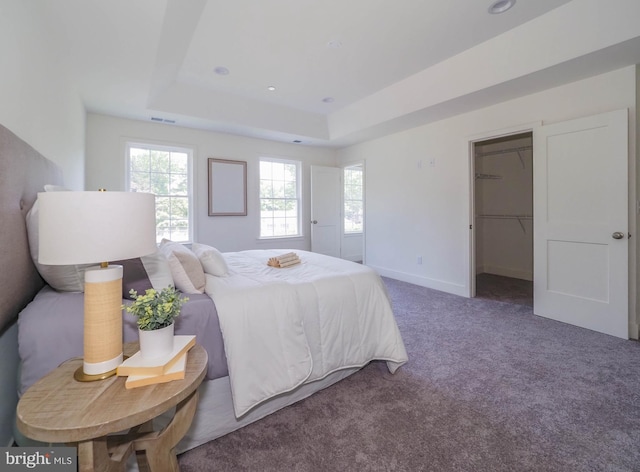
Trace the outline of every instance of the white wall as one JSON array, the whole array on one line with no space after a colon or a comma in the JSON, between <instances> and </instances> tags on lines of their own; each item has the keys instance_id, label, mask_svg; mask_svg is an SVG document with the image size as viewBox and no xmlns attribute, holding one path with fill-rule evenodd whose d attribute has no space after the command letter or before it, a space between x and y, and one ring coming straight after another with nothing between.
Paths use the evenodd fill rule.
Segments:
<instances>
[{"instance_id":1,"label":"white wall","mask_svg":"<svg viewBox=\"0 0 640 472\"><path fill-rule=\"evenodd\" d=\"M107 188L113 190L125 190L125 144L129 140L189 147L194 149L195 240L202 243L212 245L225 252L250 249L275 248L310 249L309 223L310 219L310 165L336 166L336 152L330 149L283 143L191 129L170 125L129 120L89 113L87 117L86 180L87 189ZM303 173L302 190L303 195L302 226L304 234L302 238L275 240L259 240L258 163L261 156L298 160L303 161ZM207 160L211 157L247 161L248 198L248 216L208 216L208 197Z\"/></svg>"},{"instance_id":2,"label":"white wall","mask_svg":"<svg viewBox=\"0 0 640 472\"><path fill-rule=\"evenodd\" d=\"M630 108L630 155L635 156L636 129L635 110L636 67L632 66L609 73L548 90L346 148L338 153L340 165L366 159L366 261L384 275L465 296L470 294L470 169L469 142L501 134L500 130L527 130L533 122L556 122L622 108ZM630 228L637 231L635 212L635 158L630 160ZM633 310L635 314L635 263L630 278ZM632 244L630 252L634 262L636 257L636 246ZM423 257L423 265L416 264L418 255Z\"/></svg>"},{"instance_id":3,"label":"white wall","mask_svg":"<svg viewBox=\"0 0 640 472\"><path fill-rule=\"evenodd\" d=\"M0 11L0 123L61 167L66 185L76 189L84 189L84 155L85 115L84 108L79 97L68 80L67 69L60 61L46 19L42 18L35 2L26 2L22 0L3 0ZM0 407L0 446L8 446L11 441L17 395L17 371L18 365L17 322L0 333ZM3 240L0 244L11 244Z\"/></svg>"},{"instance_id":4,"label":"white wall","mask_svg":"<svg viewBox=\"0 0 640 472\"><path fill-rule=\"evenodd\" d=\"M0 12L0 124L9 129L41 153L59 165L62 169L66 185L73 188L82 189L84 185L84 154L85 112L79 97L70 84L63 64L59 64L47 25L32 2L25 2L21 0L3 1ZM0 369L2 376L0 395L0 446L7 446L11 440L17 396L17 369L18 365L17 324L13 324L0 334Z\"/></svg>"},{"instance_id":5,"label":"white wall","mask_svg":"<svg viewBox=\"0 0 640 472\"><path fill-rule=\"evenodd\" d=\"M0 101L0 123L9 129L62 168L65 183L68 187L80 190L84 189L84 157L85 113L83 105L71 82L66 68L62 60L56 39L36 2L26 2L22 0L3 0L0 10Z\"/></svg>"}]
</instances>

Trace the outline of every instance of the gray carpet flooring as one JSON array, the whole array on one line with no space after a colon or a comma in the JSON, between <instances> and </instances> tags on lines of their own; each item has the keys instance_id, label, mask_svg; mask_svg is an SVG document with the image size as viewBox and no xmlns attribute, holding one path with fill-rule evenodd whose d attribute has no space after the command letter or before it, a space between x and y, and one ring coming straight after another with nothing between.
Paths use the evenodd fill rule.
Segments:
<instances>
[{"instance_id":1,"label":"gray carpet flooring","mask_svg":"<svg viewBox=\"0 0 640 472\"><path fill-rule=\"evenodd\" d=\"M533 307L533 282L525 280L501 276L493 274L483 273L476 276L476 297L478 298L505 302L525 305Z\"/></svg>"},{"instance_id":2,"label":"gray carpet flooring","mask_svg":"<svg viewBox=\"0 0 640 472\"><path fill-rule=\"evenodd\" d=\"M385 278L385 280L410 359L395 375L389 374L383 362L373 362L349 378L271 416L179 456L181 471L568 471L640 471L640 343L623 340L534 316L529 305L484 298L468 299Z\"/></svg>"}]
</instances>

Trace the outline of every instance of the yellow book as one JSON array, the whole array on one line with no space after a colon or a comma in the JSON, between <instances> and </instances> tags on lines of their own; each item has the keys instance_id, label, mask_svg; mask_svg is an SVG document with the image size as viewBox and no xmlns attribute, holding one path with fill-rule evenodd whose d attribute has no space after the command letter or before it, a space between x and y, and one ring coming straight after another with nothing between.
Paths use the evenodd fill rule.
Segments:
<instances>
[{"instance_id":1,"label":"yellow book","mask_svg":"<svg viewBox=\"0 0 640 472\"><path fill-rule=\"evenodd\" d=\"M167 370L166 373L159 375L129 375L125 383L125 388L128 389L149 385L163 383L175 380L180 380L185 378L185 372L187 357L188 353L186 353L179 357L172 367Z\"/></svg>"},{"instance_id":2,"label":"yellow book","mask_svg":"<svg viewBox=\"0 0 640 472\"><path fill-rule=\"evenodd\" d=\"M172 353L166 356L151 360L143 359L139 351L135 354L124 361L117 369L117 376L141 375L152 376L165 374L176 363L179 358L195 345L196 335L176 335L174 338L174 345Z\"/></svg>"}]
</instances>

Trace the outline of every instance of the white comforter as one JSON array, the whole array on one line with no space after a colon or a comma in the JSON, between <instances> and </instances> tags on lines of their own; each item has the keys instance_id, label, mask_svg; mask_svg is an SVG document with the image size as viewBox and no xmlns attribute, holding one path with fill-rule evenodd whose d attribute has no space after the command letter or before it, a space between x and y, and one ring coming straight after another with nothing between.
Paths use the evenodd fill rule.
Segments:
<instances>
[{"instance_id":1,"label":"white comforter","mask_svg":"<svg viewBox=\"0 0 640 472\"><path fill-rule=\"evenodd\" d=\"M238 418L260 403L274 396L291 390L304 383L320 379L337 370L365 365L372 360L385 360L391 373L407 361L407 354L383 284L378 274L366 266L335 258L297 250L303 263L285 268L267 267L268 259L289 251L275 250L254 250L224 254L230 273L226 277L207 276L206 292L215 301L224 340L235 412Z\"/></svg>"}]
</instances>

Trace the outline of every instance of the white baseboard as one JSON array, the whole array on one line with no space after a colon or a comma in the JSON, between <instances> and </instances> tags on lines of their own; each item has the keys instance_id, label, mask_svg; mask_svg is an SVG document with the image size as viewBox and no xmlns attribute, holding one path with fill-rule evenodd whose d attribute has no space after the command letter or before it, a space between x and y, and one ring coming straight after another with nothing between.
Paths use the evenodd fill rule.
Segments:
<instances>
[{"instance_id":1,"label":"white baseboard","mask_svg":"<svg viewBox=\"0 0 640 472\"><path fill-rule=\"evenodd\" d=\"M370 265L368 266L377 271L382 276L392 278L398 280L433 289L465 297L469 297L469 288L465 286L449 282L429 278L417 275L389 269L377 266Z\"/></svg>"}]
</instances>

